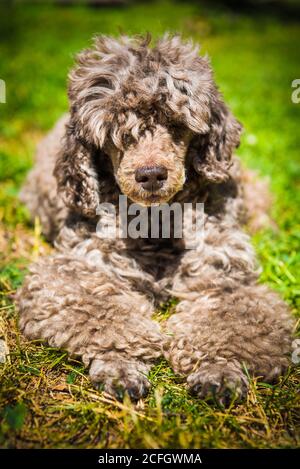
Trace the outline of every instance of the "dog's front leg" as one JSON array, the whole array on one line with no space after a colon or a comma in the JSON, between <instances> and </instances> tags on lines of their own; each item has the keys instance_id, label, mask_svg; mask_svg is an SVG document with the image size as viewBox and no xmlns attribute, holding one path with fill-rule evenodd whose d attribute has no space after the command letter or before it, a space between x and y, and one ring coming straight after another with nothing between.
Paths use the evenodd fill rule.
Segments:
<instances>
[{"instance_id":1,"label":"dog's front leg","mask_svg":"<svg viewBox=\"0 0 300 469\"><path fill-rule=\"evenodd\" d=\"M92 381L108 392L120 398L126 390L132 398L136 399L144 395L149 387L147 375L153 362L161 355L161 337L158 325L151 320L153 305L145 296L131 289L129 282L114 275L107 266L102 270L91 267L82 259L59 255L44 259L32 266L31 271L18 294L18 300L20 312L20 328L29 339L44 339L52 346L66 349L70 354L81 357L85 365L89 367L89 373Z\"/></svg>"},{"instance_id":2,"label":"dog's front leg","mask_svg":"<svg viewBox=\"0 0 300 469\"><path fill-rule=\"evenodd\" d=\"M235 393L238 398L246 394L248 386L248 373L252 376L258 376L267 381L271 381L285 369L289 362L288 357L290 346L291 320L287 307L276 294L264 286L257 284L252 252L247 239L242 233L232 231L227 235L216 230L211 237L207 236L201 252L187 250L174 281L174 292L180 299L176 313L168 319L167 328L169 339L166 345L165 355L176 371L186 376L189 387L202 398L212 394L225 404Z\"/></svg>"}]
</instances>

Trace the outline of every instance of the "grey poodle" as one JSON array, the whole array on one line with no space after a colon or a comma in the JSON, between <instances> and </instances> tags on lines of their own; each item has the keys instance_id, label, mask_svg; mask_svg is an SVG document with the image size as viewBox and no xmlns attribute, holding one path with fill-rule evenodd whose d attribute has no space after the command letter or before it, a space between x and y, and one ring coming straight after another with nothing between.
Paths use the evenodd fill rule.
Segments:
<instances>
[{"instance_id":1,"label":"grey poodle","mask_svg":"<svg viewBox=\"0 0 300 469\"><path fill-rule=\"evenodd\" d=\"M289 363L292 322L286 304L269 288L258 283L259 268L248 235L241 229L248 215L254 221L263 216L265 195L231 154L239 144L241 126L226 106L214 82L208 59L198 55L198 48L176 36L165 35L151 48L149 38L122 38L97 37L93 47L82 52L69 76L70 113L61 119L39 146L36 165L29 175L21 196L33 215L40 218L45 236L56 245L55 253L34 263L17 297L20 313L20 328L28 339L44 339L50 346L64 348L72 355L81 357L89 372L92 381L116 396L121 389L137 400L149 390L147 375L154 362L164 355L176 372L185 377L189 388L200 397L213 395L222 402L232 395L242 397L247 392L249 376L258 376L270 382L283 373ZM101 238L97 236L98 206L108 201L117 207L120 193L126 195L130 201L145 206L164 203L205 202L204 241L193 249L185 249L185 239L170 238ZM171 297L178 299L175 312L161 325L152 318L156 307Z\"/></svg>"}]
</instances>

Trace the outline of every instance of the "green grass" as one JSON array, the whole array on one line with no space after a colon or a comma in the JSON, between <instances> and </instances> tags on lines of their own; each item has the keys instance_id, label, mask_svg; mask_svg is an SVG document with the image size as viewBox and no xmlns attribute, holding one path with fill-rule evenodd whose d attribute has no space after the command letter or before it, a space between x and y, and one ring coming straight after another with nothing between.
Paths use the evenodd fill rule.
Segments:
<instances>
[{"instance_id":1,"label":"green grass","mask_svg":"<svg viewBox=\"0 0 300 469\"><path fill-rule=\"evenodd\" d=\"M251 17L196 6L196 2L150 3L122 8L91 9L47 6L19 6L10 11L10 21L0 10L0 78L7 82L7 104L0 104L0 335L6 338L10 352L10 361L0 367L0 446L5 447L219 447L295 447L299 444L300 402L299 396L300 374L296 366L275 386L253 382L246 402L226 410L191 396L180 378L162 360L151 372L152 391L147 398L134 405L126 399L121 404L92 388L81 363L69 358L65 352L54 350L38 343L25 341L18 332L16 312L13 305L13 294L21 282L29 262L50 249L42 239L38 222L31 228L27 212L18 202L17 193L27 171L31 166L36 142L67 108L66 77L76 52L90 44L91 37L96 33L118 34L119 30L131 33L151 31L155 37L166 30L177 31L202 43L202 51L210 54L218 83L234 112L246 127L238 154L246 164L269 176L274 198L273 216L279 230L259 232L253 240L264 268L260 279L280 292L291 307L292 313L299 318L300 217L299 164L299 128L300 106L291 102L291 81L299 76L299 24L292 22L284 23L270 16ZM170 313L167 307L156 314L160 321Z\"/></svg>"}]
</instances>

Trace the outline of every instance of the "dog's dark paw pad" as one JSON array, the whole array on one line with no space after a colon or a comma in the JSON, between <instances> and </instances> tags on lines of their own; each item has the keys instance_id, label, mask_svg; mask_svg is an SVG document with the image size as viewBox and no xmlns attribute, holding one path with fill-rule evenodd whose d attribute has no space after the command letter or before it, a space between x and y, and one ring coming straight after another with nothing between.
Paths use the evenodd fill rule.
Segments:
<instances>
[{"instance_id":1,"label":"dog's dark paw pad","mask_svg":"<svg viewBox=\"0 0 300 469\"><path fill-rule=\"evenodd\" d=\"M93 360L90 370L91 379L98 389L104 391L122 402L126 394L133 400L137 400L147 395L150 385L146 375L148 370L146 366L139 362L123 362L116 365L111 362L100 359Z\"/></svg>"},{"instance_id":2,"label":"dog's dark paw pad","mask_svg":"<svg viewBox=\"0 0 300 469\"><path fill-rule=\"evenodd\" d=\"M206 367L200 368L196 371L188 376L187 381L192 393L203 399L209 399L214 401L224 407L228 407L233 402L239 402L246 397L248 389L248 381L242 370L216 366L211 365Z\"/></svg>"}]
</instances>

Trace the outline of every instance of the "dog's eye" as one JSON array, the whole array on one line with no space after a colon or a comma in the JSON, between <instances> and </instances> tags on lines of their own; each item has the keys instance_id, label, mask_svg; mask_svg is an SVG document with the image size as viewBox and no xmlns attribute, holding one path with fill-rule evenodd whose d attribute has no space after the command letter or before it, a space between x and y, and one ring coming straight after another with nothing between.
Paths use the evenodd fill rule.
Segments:
<instances>
[{"instance_id":1,"label":"dog's eye","mask_svg":"<svg viewBox=\"0 0 300 469\"><path fill-rule=\"evenodd\" d=\"M177 124L172 124L171 127L172 130L177 133L182 133L183 131L183 130L182 126L181 126Z\"/></svg>"},{"instance_id":2,"label":"dog's eye","mask_svg":"<svg viewBox=\"0 0 300 469\"><path fill-rule=\"evenodd\" d=\"M171 133L172 133L173 137L176 141L179 140L180 140L184 137L185 133L185 129L182 125L176 124L171 124L169 128Z\"/></svg>"},{"instance_id":3,"label":"dog's eye","mask_svg":"<svg viewBox=\"0 0 300 469\"><path fill-rule=\"evenodd\" d=\"M134 143L134 139L131 133L125 133L123 136L123 145L125 146L129 146Z\"/></svg>"}]
</instances>

